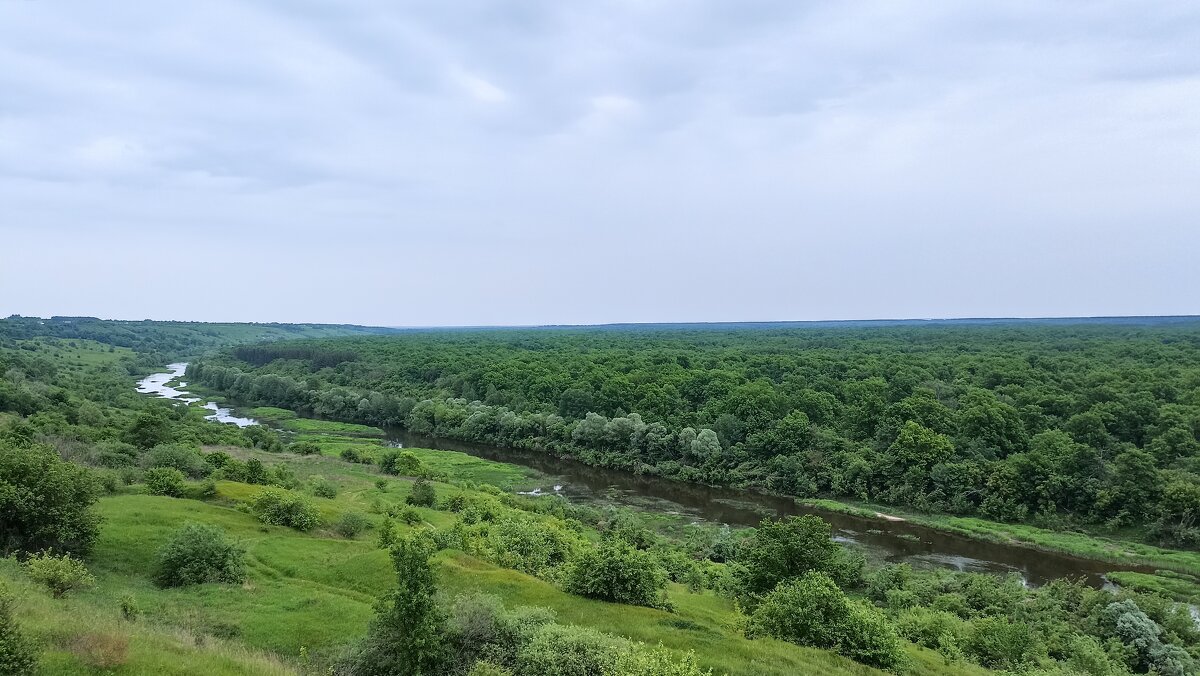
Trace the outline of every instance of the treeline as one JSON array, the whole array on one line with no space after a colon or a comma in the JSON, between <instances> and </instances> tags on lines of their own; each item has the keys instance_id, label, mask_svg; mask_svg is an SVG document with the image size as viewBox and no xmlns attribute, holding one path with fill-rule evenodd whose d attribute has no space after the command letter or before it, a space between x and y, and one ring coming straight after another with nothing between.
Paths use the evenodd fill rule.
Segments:
<instances>
[{"instance_id":1,"label":"treeline","mask_svg":"<svg viewBox=\"0 0 1200 676\"><path fill-rule=\"evenodd\" d=\"M1028 325L648 331L502 331L405 334L390 337L295 343L298 348L353 351L359 359L323 369L304 359L279 359L250 370L226 357L193 364L188 377L248 402L264 403L372 425L403 425L413 432L574 455L588 462L705 483L760 487L797 496L831 495L1055 527L1081 523L1140 526L1162 541L1191 547L1200 542L1200 393L1200 321L1167 325Z\"/></svg>"},{"instance_id":2,"label":"treeline","mask_svg":"<svg viewBox=\"0 0 1200 676\"><path fill-rule=\"evenodd\" d=\"M237 359L255 366L261 366L277 359L306 360L316 369L335 366L343 362L353 361L358 357L354 352L343 350L332 350L317 346L305 345L287 345L283 346L269 345L252 345L233 348L233 354Z\"/></svg>"}]
</instances>

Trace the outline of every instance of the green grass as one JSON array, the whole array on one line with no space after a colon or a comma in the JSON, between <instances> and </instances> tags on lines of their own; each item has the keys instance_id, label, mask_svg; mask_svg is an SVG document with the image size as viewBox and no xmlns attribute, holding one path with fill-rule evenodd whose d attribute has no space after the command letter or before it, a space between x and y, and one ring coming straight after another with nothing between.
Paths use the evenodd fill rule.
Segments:
<instances>
[{"instance_id":1,"label":"green grass","mask_svg":"<svg viewBox=\"0 0 1200 676\"><path fill-rule=\"evenodd\" d=\"M360 424L302 418L292 418L280 422L280 426L284 429L295 432L328 434L349 436L380 437L384 436L384 432L379 428Z\"/></svg>"},{"instance_id":2,"label":"green grass","mask_svg":"<svg viewBox=\"0 0 1200 676\"><path fill-rule=\"evenodd\" d=\"M1193 604L1200 604L1200 577L1168 571L1157 571L1153 574L1130 572L1114 572L1107 574L1107 578L1116 584L1140 592L1157 594L1181 602Z\"/></svg>"},{"instance_id":3,"label":"green grass","mask_svg":"<svg viewBox=\"0 0 1200 676\"><path fill-rule=\"evenodd\" d=\"M164 673L291 673L302 650L317 658L329 658L366 633L375 600L395 584L388 554L375 548L373 529L353 540L344 539L321 527L310 534L264 524L236 506L260 492L264 487L218 481L218 496L207 502L130 493L104 497L98 504L105 526L89 565L99 583L60 602L28 584L15 565L0 568L0 572L21 589L23 622L51 648L47 655L48 673L78 673L79 660L66 646L84 628L128 635L131 648L127 663L113 674ZM478 590L498 595L509 605L538 605L553 608L562 622L579 624L679 651L695 650L698 659L719 674L799 674L862 675L882 673L828 652L771 640L748 640L742 636L732 602L709 593L694 594L675 584L668 589L675 613L601 602L566 594L549 582L494 565L461 552L445 550L436 556L441 588L450 595ZM188 520L217 525L247 550L248 580L242 585L205 585L163 591L151 583L157 552L173 531ZM376 526L382 518L376 511L403 502L413 482L389 476L382 491L375 483L381 477L374 468L322 456L297 456L242 449L226 449L240 457L255 457L268 464L287 463L301 481L301 493L312 476L323 476L339 485L336 499L311 498L327 523L348 511L362 512ZM451 452L417 449L413 451L428 465L457 479L514 482L530 478L527 470ZM935 653L910 647L916 674L984 674L984 670L960 664L947 667ZM135 625L118 619L120 597L131 593L146 615ZM448 527L456 520L454 514L421 508L422 519L438 527ZM481 492L434 481L438 495Z\"/></svg>"},{"instance_id":4,"label":"green grass","mask_svg":"<svg viewBox=\"0 0 1200 676\"><path fill-rule=\"evenodd\" d=\"M978 518L933 514L919 514L907 511L861 503L846 503L829 500L799 500L803 504L810 504L824 509L874 518L877 512L900 516L906 520L927 527L981 540L1025 547L1035 550L1063 553L1079 557L1123 565L1150 566L1200 576L1200 552L1167 549L1147 544L1074 531L1056 531L1025 524L1001 523Z\"/></svg>"}]
</instances>

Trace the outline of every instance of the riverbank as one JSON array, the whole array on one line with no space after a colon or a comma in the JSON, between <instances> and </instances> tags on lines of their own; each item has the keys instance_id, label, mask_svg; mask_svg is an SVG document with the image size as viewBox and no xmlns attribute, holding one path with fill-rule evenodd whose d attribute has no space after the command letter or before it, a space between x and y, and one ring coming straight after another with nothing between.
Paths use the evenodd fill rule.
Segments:
<instances>
[{"instance_id":1,"label":"riverbank","mask_svg":"<svg viewBox=\"0 0 1200 676\"><path fill-rule=\"evenodd\" d=\"M798 499L797 503L867 518L874 518L891 516L944 532L996 543L1026 548L1032 551L1064 554L1124 566L1142 566L1200 576L1200 552L1167 549L1143 543L1117 539L1075 531L1055 531L1024 524L999 523L971 517L917 513L869 503L850 503L824 499ZM888 509L890 514L881 514L882 509Z\"/></svg>"}]
</instances>

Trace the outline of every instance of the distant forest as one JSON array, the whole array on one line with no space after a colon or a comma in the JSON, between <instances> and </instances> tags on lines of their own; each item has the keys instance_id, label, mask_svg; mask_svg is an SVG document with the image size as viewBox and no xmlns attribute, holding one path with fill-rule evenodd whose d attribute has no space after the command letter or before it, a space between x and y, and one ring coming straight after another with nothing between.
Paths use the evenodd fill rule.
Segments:
<instances>
[{"instance_id":1,"label":"distant forest","mask_svg":"<svg viewBox=\"0 0 1200 676\"><path fill-rule=\"evenodd\" d=\"M1200 319L1176 318L1089 320L920 322L832 325L678 326L433 331L275 343L231 350L191 365L188 377L245 402L278 406L340 420L404 427L415 433L572 455L590 463L696 482L766 489L795 496L831 496L1060 528L1085 523L1139 529L1162 542L1194 548L1200 536Z\"/></svg>"}]
</instances>

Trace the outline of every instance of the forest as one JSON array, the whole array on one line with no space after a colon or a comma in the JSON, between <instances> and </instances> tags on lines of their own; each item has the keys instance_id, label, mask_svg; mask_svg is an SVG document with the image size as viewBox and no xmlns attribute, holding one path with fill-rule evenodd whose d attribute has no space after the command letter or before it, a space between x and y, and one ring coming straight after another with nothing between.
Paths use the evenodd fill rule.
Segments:
<instances>
[{"instance_id":1,"label":"forest","mask_svg":"<svg viewBox=\"0 0 1200 676\"><path fill-rule=\"evenodd\" d=\"M215 353L175 352L175 338L152 333L133 348L89 339L0 332L0 610L0 674L421 674L617 676L949 674L1067 676L1195 673L1200 659L1200 628L1188 611L1200 579L1186 573L1130 574L1103 590L1070 578L1031 588L1018 577L880 563L833 539L829 524L816 516L766 518L755 528L733 529L644 508L578 504L556 495L521 495L547 479L535 471L447 451L390 447L373 425L394 424L518 445L694 480L788 489L764 482L772 471L801 482L811 465L773 467L773 453L808 463L827 453L829 472L845 471L836 453L858 454L865 463L885 462L913 439L902 481L922 490L868 498L900 501L937 491L938 462L917 473L923 451L990 473L1019 457L1090 449L1100 466L1097 496L1113 490L1121 456L1139 452L1153 458L1143 479L1160 491L1139 516L1057 507L1008 517L1101 524L1155 524L1155 539L1180 541L1192 524L1165 528L1162 511L1176 485L1194 486L1189 453L1161 457L1161 427L1194 422L1192 331L1185 327L955 327L930 333L908 327L764 331L695 329L404 332L389 336L245 344L250 327L212 327ZM1103 448L1076 437L1073 417L1126 397L1124 386L1152 376L1139 390L1156 403L1139 438L1106 426ZM192 360L186 381L209 384L195 405L138 395L133 385L165 355ZM246 412L278 422L241 428L205 419L216 388L262 406ZM679 411L638 413L643 385L676 392ZM1035 427L1031 401L1060 399L1062 408ZM849 411L877 411L868 427ZM991 427L1012 435L980 436Z\"/></svg>"},{"instance_id":2,"label":"forest","mask_svg":"<svg viewBox=\"0 0 1200 676\"><path fill-rule=\"evenodd\" d=\"M401 428L420 434L542 450L588 462L692 482L757 488L800 497L825 496L1058 529L1085 527L1139 534L1161 544L1190 548L1200 544L1200 321L1175 318L1163 321L955 323L868 326L632 327L593 329L454 331L246 346L192 364L187 375L239 401L304 411L319 417Z\"/></svg>"}]
</instances>

